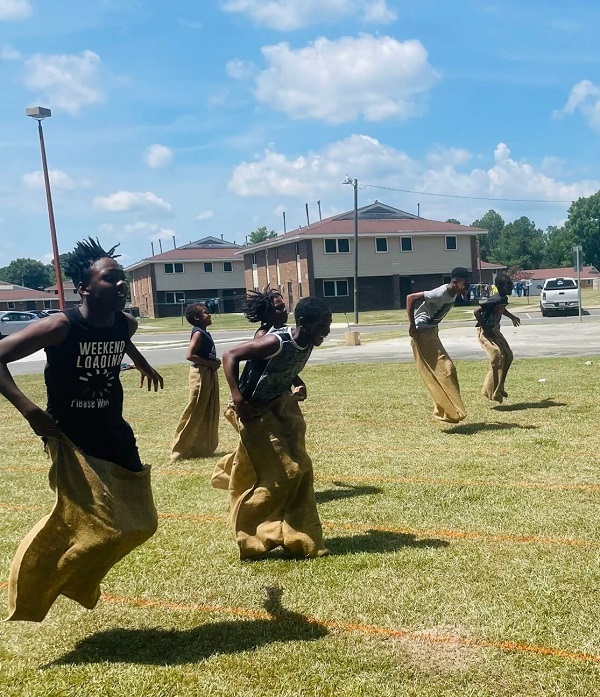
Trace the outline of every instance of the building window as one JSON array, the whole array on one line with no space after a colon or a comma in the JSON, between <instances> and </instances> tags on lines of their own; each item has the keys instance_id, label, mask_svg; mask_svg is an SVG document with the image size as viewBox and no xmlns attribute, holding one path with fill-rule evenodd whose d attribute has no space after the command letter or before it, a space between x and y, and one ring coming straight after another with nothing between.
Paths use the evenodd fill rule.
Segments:
<instances>
[{"instance_id":1,"label":"building window","mask_svg":"<svg viewBox=\"0 0 600 697\"><path fill-rule=\"evenodd\" d=\"M348 280L331 280L329 281L323 281L323 293L324 297L334 297L347 296L349 295L348 288Z\"/></svg>"},{"instance_id":2,"label":"building window","mask_svg":"<svg viewBox=\"0 0 600 697\"><path fill-rule=\"evenodd\" d=\"M451 276L449 275L444 275L443 278L442 284L447 284L451 282Z\"/></svg>"},{"instance_id":3,"label":"building window","mask_svg":"<svg viewBox=\"0 0 600 697\"><path fill-rule=\"evenodd\" d=\"M255 266L257 265L256 253L252 253L251 258L252 265Z\"/></svg>"},{"instance_id":4,"label":"building window","mask_svg":"<svg viewBox=\"0 0 600 697\"><path fill-rule=\"evenodd\" d=\"M165 263L164 266L164 273L167 274L180 273L184 273L184 267L183 263Z\"/></svg>"},{"instance_id":5,"label":"building window","mask_svg":"<svg viewBox=\"0 0 600 697\"><path fill-rule=\"evenodd\" d=\"M375 238L375 247L376 253L388 253L388 243L387 238L383 237L384 238Z\"/></svg>"},{"instance_id":6,"label":"building window","mask_svg":"<svg viewBox=\"0 0 600 697\"><path fill-rule=\"evenodd\" d=\"M401 252L412 252L413 250L412 237L401 237L400 240L400 244Z\"/></svg>"},{"instance_id":7,"label":"building window","mask_svg":"<svg viewBox=\"0 0 600 697\"><path fill-rule=\"evenodd\" d=\"M174 304L181 303L185 302L185 292L165 292L165 304Z\"/></svg>"},{"instance_id":8,"label":"building window","mask_svg":"<svg viewBox=\"0 0 600 697\"><path fill-rule=\"evenodd\" d=\"M300 246L298 242L296 242L295 245L295 252L297 257L300 256Z\"/></svg>"},{"instance_id":9,"label":"building window","mask_svg":"<svg viewBox=\"0 0 600 697\"><path fill-rule=\"evenodd\" d=\"M211 262L204 262L203 266L204 268L204 272L208 273L212 273L213 271L213 263Z\"/></svg>"},{"instance_id":10,"label":"building window","mask_svg":"<svg viewBox=\"0 0 600 697\"><path fill-rule=\"evenodd\" d=\"M15 309L15 303L12 301L7 301L7 309L12 310L10 309Z\"/></svg>"},{"instance_id":11,"label":"building window","mask_svg":"<svg viewBox=\"0 0 600 697\"><path fill-rule=\"evenodd\" d=\"M337 239L324 239L324 250L326 254L337 253L350 253L350 240L347 238L341 238Z\"/></svg>"},{"instance_id":12,"label":"building window","mask_svg":"<svg viewBox=\"0 0 600 697\"><path fill-rule=\"evenodd\" d=\"M229 261L225 261L224 263L223 261L223 268L224 272L233 272L233 263Z\"/></svg>"},{"instance_id":13,"label":"building window","mask_svg":"<svg viewBox=\"0 0 600 697\"><path fill-rule=\"evenodd\" d=\"M457 250L457 237L455 236L446 236L445 239L445 246L446 250L450 251L454 251Z\"/></svg>"},{"instance_id":14,"label":"building window","mask_svg":"<svg viewBox=\"0 0 600 697\"><path fill-rule=\"evenodd\" d=\"M43 308L46 309L51 309L52 307L52 301L50 300L44 300L43 303Z\"/></svg>"}]
</instances>

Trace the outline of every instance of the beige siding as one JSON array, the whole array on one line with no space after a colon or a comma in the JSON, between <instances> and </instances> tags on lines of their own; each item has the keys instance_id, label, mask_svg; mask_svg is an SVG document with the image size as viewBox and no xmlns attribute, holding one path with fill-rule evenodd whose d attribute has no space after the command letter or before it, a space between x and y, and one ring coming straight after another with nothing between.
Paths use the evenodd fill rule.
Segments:
<instances>
[{"instance_id":1,"label":"beige siding","mask_svg":"<svg viewBox=\"0 0 600 697\"><path fill-rule=\"evenodd\" d=\"M243 260L232 261L233 267L233 272L223 272L223 261L213 261L213 273L204 271L204 262L194 261L184 261L184 273L164 274L164 263L155 263L156 281L156 291L175 291L209 289L218 289L241 288L245 287L244 265Z\"/></svg>"},{"instance_id":2,"label":"beige siding","mask_svg":"<svg viewBox=\"0 0 600 697\"><path fill-rule=\"evenodd\" d=\"M400 252L400 237L388 237L388 253L375 253L375 238L359 238L359 277L373 276L406 275L442 273L446 274L455 266L471 267L470 235L457 236L457 249L452 251L445 250L445 235L412 235L413 252ZM314 278L344 278L352 276L354 272L354 240L350 237L350 254L325 254L323 239L313 239Z\"/></svg>"}]
</instances>

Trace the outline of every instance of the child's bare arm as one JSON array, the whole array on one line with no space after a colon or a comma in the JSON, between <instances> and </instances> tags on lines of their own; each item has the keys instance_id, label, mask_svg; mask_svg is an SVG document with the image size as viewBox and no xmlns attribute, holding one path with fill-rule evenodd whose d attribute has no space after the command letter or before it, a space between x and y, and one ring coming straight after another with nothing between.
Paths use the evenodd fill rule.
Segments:
<instances>
[{"instance_id":1,"label":"child's bare arm","mask_svg":"<svg viewBox=\"0 0 600 697\"><path fill-rule=\"evenodd\" d=\"M518 327L521 323L521 321L519 317L511 313L505 308L504 312L503 310L503 315L511 319L513 326Z\"/></svg>"}]
</instances>

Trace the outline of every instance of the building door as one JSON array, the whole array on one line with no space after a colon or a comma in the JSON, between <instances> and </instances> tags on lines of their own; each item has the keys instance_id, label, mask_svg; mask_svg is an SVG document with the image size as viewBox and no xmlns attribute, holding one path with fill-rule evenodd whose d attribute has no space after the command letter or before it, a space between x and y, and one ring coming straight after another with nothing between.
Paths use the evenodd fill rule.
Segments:
<instances>
[{"instance_id":1,"label":"building door","mask_svg":"<svg viewBox=\"0 0 600 697\"><path fill-rule=\"evenodd\" d=\"M400 295L401 307L406 309L406 298L412 291L412 285L410 277L400 277L399 282Z\"/></svg>"}]
</instances>

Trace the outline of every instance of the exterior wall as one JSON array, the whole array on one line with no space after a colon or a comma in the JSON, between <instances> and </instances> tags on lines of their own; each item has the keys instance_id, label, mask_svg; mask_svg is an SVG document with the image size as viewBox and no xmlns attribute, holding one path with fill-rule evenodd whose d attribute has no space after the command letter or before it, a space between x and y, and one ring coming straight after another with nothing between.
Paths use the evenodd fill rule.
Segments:
<instances>
[{"instance_id":1,"label":"exterior wall","mask_svg":"<svg viewBox=\"0 0 600 697\"><path fill-rule=\"evenodd\" d=\"M243 287L245 283L243 263L241 259L232 260L233 272L227 272L223 271L223 260L198 260L182 262L184 266L184 273L165 274L164 269L165 263L175 263L173 262L154 262L156 285L156 291L186 291L190 289L227 289ZM204 272L204 262L213 263L213 272Z\"/></svg>"},{"instance_id":2,"label":"exterior wall","mask_svg":"<svg viewBox=\"0 0 600 697\"><path fill-rule=\"evenodd\" d=\"M256 261L256 268L252 267L252 253L244 254L246 288L251 289L257 288L261 289L268 284L274 289L279 289L283 296L289 312L293 311L295 305L300 298L315 294L315 284L312 272L312 240L301 240L263 250L257 250L254 254Z\"/></svg>"},{"instance_id":3,"label":"exterior wall","mask_svg":"<svg viewBox=\"0 0 600 697\"><path fill-rule=\"evenodd\" d=\"M445 275L439 274L430 275L410 276L397 276L359 277L358 294L358 308L360 312L375 310L401 309L406 307L406 296L411 293L434 288L443 284ZM328 279L315 279L315 295L323 299L333 312L341 312L352 313L354 308L354 300L353 295L354 281L353 277L347 277L349 296L331 297L325 297L323 291L323 281Z\"/></svg>"},{"instance_id":4,"label":"exterior wall","mask_svg":"<svg viewBox=\"0 0 600 697\"><path fill-rule=\"evenodd\" d=\"M472 269L476 268L476 249L473 236L467 235L457 235L457 250L445 250L445 235L406 234L402 237L412 237L413 252L400 252L400 236L380 235L388 239L388 253L379 253L375 252L375 236L359 238L359 277L400 275L407 276L418 274L447 273L454 267L461 266ZM328 278L333 279L353 276L354 264L354 239L350 237L350 253L325 254L323 238L311 240L314 263L314 276L323 279Z\"/></svg>"},{"instance_id":5,"label":"exterior wall","mask_svg":"<svg viewBox=\"0 0 600 697\"><path fill-rule=\"evenodd\" d=\"M170 291L157 291L156 298L156 302L154 306L154 317L181 316L184 307L193 302L213 302L214 306L209 308L211 312L216 313L241 312L243 307L246 295L246 290L243 286L238 288L222 289L211 288L191 289L178 292L183 292L184 296L183 302L171 303L166 302L166 293Z\"/></svg>"},{"instance_id":6,"label":"exterior wall","mask_svg":"<svg viewBox=\"0 0 600 697\"><path fill-rule=\"evenodd\" d=\"M156 317L156 297L153 264L148 264L129 272L130 278L130 289L132 305L138 307L142 316L147 316L152 318Z\"/></svg>"},{"instance_id":7,"label":"exterior wall","mask_svg":"<svg viewBox=\"0 0 600 697\"><path fill-rule=\"evenodd\" d=\"M213 272L204 272L203 261L184 261L184 273L176 274L164 274L164 264L173 262L153 262L130 271L131 305L139 307L141 314L150 317L181 316L181 303L167 303L165 293L170 292L184 293L184 305L190 302L213 299L218 299L218 312L241 311L242 299L245 295L245 280L242 259L236 259L233 263L233 272L223 272L223 261L213 261Z\"/></svg>"},{"instance_id":8,"label":"exterior wall","mask_svg":"<svg viewBox=\"0 0 600 697\"><path fill-rule=\"evenodd\" d=\"M58 298L49 298L50 302L45 305L43 300L30 300L0 301L0 311L10 310L21 311L30 311L34 310L39 311L46 309L59 309Z\"/></svg>"}]
</instances>

